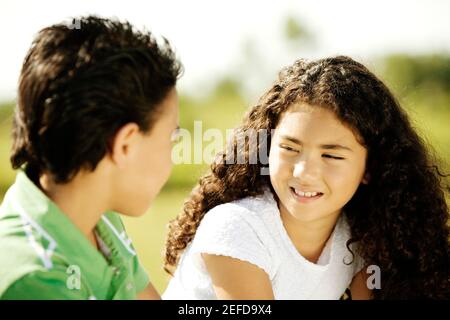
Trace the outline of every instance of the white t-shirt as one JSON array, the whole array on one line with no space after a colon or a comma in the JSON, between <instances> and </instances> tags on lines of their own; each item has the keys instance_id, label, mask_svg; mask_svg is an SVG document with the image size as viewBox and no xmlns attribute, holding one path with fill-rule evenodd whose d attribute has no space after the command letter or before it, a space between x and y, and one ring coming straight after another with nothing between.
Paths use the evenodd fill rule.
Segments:
<instances>
[{"instance_id":1,"label":"white t-shirt","mask_svg":"<svg viewBox=\"0 0 450 320\"><path fill-rule=\"evenodd\" d=\"M202 258L201 253L213 254L227 256L252 263L265 271L270 278L275 299L339 299L351 282L354 275L363 268L362 259L356 255L356 247L352 244L351 248L355 255L353 262L349 264L352 260L352 255L346 247L346 242L350 237L350 231L345 216L341 215L316 264L305 259L297 250L288 235L282 222L277 204L269 190L262 195L257 197L250 197L216 206L207 213L202 220L194 238L182 255L175 273L162 297L163 299L188 300L217 299L213 288L211 279Z\"/></svg>"}]
</instances>

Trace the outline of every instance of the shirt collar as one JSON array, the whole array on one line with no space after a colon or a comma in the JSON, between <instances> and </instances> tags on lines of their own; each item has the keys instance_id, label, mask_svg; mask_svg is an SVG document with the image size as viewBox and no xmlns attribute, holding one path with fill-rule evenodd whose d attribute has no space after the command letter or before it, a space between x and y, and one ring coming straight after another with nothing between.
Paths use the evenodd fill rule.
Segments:
<instances>
[{"instance_id":1,"label":"shirt collar","mask_svg":"<svg viewBox=\"0 0 450 320\"><path fill-rule=\"evenodd\" d=\"M114 268L110 266L105 258L89 241L85 236L59 208L54 202L43 193L29 178L24 171L20 170L17 174L16 180L8 196L10 203L14 210L28 223L32 225L41 235L47 239L48 246L45 250L49 256L50 264L52 255L56 252L60 257L67 260L68 267L71 265L79 266L81 273L81 277L86 279L97 298L102 298L108 290L111 280ZM117 232L104 215L97 225L97 230L102 238L117 256L119 251L117 247L120 242L115 239ZM124 251L121 247L120 254ZM111 260L113 265L115 260ZM49 264L47 267L53 267Z\"/></svg>"}]
</instances>

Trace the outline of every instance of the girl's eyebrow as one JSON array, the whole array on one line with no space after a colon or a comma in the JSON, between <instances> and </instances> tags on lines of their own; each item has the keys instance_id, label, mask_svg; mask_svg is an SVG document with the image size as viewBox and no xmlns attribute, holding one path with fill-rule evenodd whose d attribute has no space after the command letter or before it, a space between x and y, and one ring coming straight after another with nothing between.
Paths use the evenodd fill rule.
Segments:
<instances>
[{"instance_id":1,"label":"girl's eyebrow","mask_svg":"<svg viewBox=\"0 0 450 320\"><path fill-rule=\"evenodd\" d=\"M337 150L335 149L346 150L352 152L354 151L350 148L339 144L326 144L324 145L320 145L320 148L324 149L328 149Z\"/></svg>"},{"instance_id":2,"label":"girl's eyebrow","mask_svg":"<svg viewBox=\"0 0 450 320\"><path fill-rule=\"evenodd\" d=\"M338 144L332 143L329 144L323 144L319 146L321 149L334 150L346 150L352 152L354 151L350 148L346 146ZM286 135L282 135L281 138L292 142L299 145L302 145L302 142L299 140L293 137Z\"/></svg>"}]
</instances>

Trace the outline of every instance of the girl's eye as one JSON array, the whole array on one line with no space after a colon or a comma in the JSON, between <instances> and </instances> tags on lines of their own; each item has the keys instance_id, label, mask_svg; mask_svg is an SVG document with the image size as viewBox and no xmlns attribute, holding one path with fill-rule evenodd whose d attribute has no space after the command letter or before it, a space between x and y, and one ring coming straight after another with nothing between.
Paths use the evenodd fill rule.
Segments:
<instances>
[{"instance_id":1,"label":"girl's eye","mask_svg":"<svg viewBox=\"0 0 450 320\"><path fill-rule=\"evenodd\" d=\"M291 152L297 152L295 153L299 152L298 150L286 145L280 145L280 148L284 149Z\"/></svg>"},{"instance_id":2,"label":"girl's eye","mask_svg":"<svg viewBox=\"0 0 450 320\"><path fill-rule=\"evenodd\" d=\"M333 156L328 154L324 154L323 157L337 160L341 160L345 159L345 158Z\"/></svg>"}]
</instances>

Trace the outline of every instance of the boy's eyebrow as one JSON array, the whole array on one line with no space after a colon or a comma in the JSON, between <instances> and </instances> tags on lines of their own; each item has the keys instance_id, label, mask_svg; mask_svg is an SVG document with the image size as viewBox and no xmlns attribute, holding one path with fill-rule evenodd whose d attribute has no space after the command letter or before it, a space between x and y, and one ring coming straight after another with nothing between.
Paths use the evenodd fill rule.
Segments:
<instances>
[{"instance_id":1,"label":"boy's eyebrow","mask_svg":"<svg viewBox=\"0 0 450 320\"><path fill-rule=\"evenodd\" d=\"M349 147L338 144L333 143L331 144L323 144L319 146L321 149L334 150L339 150L339 149L343 150L347 150L351 152L353 152L354 151L350 148ZM286 135L282 135L281 138L286 140L290 141L299 145L302 145L302 142L299 140L293 137Z\"/></svg>"}]
</instances>

